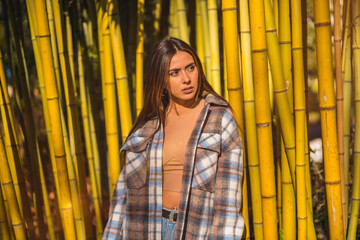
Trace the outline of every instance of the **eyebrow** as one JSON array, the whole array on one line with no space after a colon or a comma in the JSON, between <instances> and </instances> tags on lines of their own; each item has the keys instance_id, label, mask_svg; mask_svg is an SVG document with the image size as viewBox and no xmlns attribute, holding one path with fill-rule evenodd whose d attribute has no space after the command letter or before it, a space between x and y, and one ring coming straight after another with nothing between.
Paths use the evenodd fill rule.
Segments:
<instances>
[{"instance_id":1,"label":"eyebrow","mask_svg":"<svg viewBox=\"0 0 360 240\"><path fill-rule=\"evenodd\" d=\"M189 63L189 64L185 66L185 69L193 65L195 65L195 62L193 62ZM171 68L168 72L174 71L178 71L181 69L179 68L174 68L172 70Z\"/></svg>"}]
</instances>

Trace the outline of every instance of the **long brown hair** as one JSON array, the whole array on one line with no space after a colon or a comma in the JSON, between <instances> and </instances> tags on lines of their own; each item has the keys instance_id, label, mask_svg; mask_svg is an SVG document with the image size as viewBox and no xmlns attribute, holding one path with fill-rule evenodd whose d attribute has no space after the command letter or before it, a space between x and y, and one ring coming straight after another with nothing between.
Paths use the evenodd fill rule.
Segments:
<instances>
[{"instance_id":1,"label":"long brown hair","mask_svg":"<svg viewBox=\"0 0 360 240\"><path fill-rule=\"evenodd\" d=\"M167 82L169 76L168 72L171 59L175 55L177 51L183 51L189 53L193 58L198 71L198 88L195 97L197 99L206 93L210 93L222 99L224 99L216 93L208 82L204 74L200 60L196 53L188 44L181 40L176 38L164 38L154 45L148 64L145 80L145 91L144 105L129 134L129 136L149 120L151 119L158 118L161 124L164 125L165 121L166 112L170 102L171 97L170 93L170 89ZM157 131L159 129L161 125L159 125Z\"/></svg>"}]
</instances>

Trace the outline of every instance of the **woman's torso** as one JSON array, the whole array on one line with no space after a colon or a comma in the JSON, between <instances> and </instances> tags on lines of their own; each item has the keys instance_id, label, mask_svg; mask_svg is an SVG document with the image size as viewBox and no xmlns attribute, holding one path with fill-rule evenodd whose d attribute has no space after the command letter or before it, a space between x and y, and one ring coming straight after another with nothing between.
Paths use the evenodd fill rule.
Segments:
<instances>
[{"instance_id":1,"label":"woman's torso","mask_svg":"<svg viewBox=\"0 0 360 240\"><path fill-rule=\"evenodd\" d=\"M186 151L187 144L200 113L204 105L204 99L202 99L196 107L188 109L183 109L176 111L172 109L167 116L166 123L164 129L163 163L163 207L170 209L176 208L179 209L179 201L180 197L183 167Z\"/></svg>"}]
</instances>

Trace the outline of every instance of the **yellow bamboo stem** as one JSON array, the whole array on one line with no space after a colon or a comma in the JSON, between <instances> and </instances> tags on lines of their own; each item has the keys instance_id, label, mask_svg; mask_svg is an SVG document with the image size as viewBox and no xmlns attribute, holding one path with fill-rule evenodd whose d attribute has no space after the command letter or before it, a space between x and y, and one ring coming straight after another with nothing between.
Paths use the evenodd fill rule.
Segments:
<instances>
[{"instance_id":1,"label":"yellow bamboo stem","mask_svg":"<svg viewBox=\"0 0 360 240\"><path fill-rule=\"evenodd\" d=\"M2 185L0 180L0 183L0 220L0 239L6 240L10 239L10 232L8 226L8 220L7 218L5 206L2 191Z\"/></svg>"},{"instance_id":2,"label":"yellow bamboo stem","mask_svg":"<svg viewBox=\"0 0 360 240\"><path fill-rule=\"evenodd\" d=\"M189 44L190 44L189 37L189 32L186 14L187 13L184 0L175 0L176 6L176 15L177 15L180 37L180 39ZM142 1L144 0L140 0Z\"/></svg>"},{"instance_id":3,"label":"yellow bamboo stem","mask_svg":"<svg viewBox=\"0 0 360 240\"><path fill-rule=\"evenodd\" d=\"M204 39L202 26L200 10L199 1L196 1L196 12L195 16L196 26L196 50L202 65L203 69L205 69L205 62L204 43Z\"/></svg>"},{"instance_id":4,"label":"yellow bamboo stem","mask_svg":"<svg viewBox=\"0 0 360 240\"><path fill-rule=\"evenodd\" d=\"M56 36L55 23L53 14L53 10L51 0L46 0L46 7L48 15L49 28L51 37L51 42L52 52L54 64L55 74L57 82L57 86L59 91L59 95L60 99L62 99L62 95L60 79L60 68L59 63L58 50L56 40Z\"/></svg>"},{"instance_id":5,"label":"yellow bamboo stem","mask_svg":"<svg viewBox=\"0 0 360 240\"><path fill-rule=\"evenodd\" d=\"M321 123L323 146L326 190L329 228L330 234L330 239L342 239L344 235L344 229L342 212L341 199L340 173L339 168L338 148L337 144L335 100L332 65L331 42L330 15L329 6L329 2L325 0L316 0L314 3L315 19L316 45L319 86L319 104L321 116Z\"/></svg>"},{"instance_id":6,"label":"yellow bamboo stem","mask_svg":"<svg viewBox=\"0 0 360 240\"><path fill-rule=\"evenodd\" d=\"M68 43L70 40L66 41L67 37L70 33L65 33L65 22L64 24L62 5L57 2L58 1L53 0L54 14L57 37L58 48L60 53L60 60L65 97L67 108L68 126L70 135L72 139L70 142L71 153L75 168L78 190L81 203L81 207L82 217L76 217L77 226L79 226L81 221L84 223L86 237L92 238L93 234L91 227L91 219L89 211L89 205L86 184L85 162L82 144L80 129L78 109L78 102L75 95L76 90L73 75L73 70L71 70L71 56L68 55L72 53L72 43L69 47ZM75 211L80 211L78 210L74 208ZM67 28L69 31L69 24Z\"/></svg>"},{"instance_id":7,"label":"yellow bamboo stem","mask_svg":"<svg viewBox=\"0 0 360 240\"><path fill-rule=\"evenodd\" d=\"M108 148L108 152L109 164L108 166L111 180L109 186L110 184L110 200L120 172L120 158L118 153L119 149L118 135L117 114L116 106L115 89L115 84L113 64L110 35L107 16L104 14L102 34L103 32L104 64L104 79L103 79L105 88L104 103L105 113L106 139Z\"/></svg>"},{"instance_id":8,"label":"yellow bamboo stem","mask_svg":"<svg viewBox=\"0 0 360 240\"><path fill-rule=\"evenodd\" d=\"M70 21L69 13L66 11L64 12L65 20L66 38L68 55L69 63L70 67L71 81L72 82L75 96L77 95L76 92L75 74L74 69L74 57L73 46L72 31L72 27Z\"/></svg>"},{"instance_id":9,"label":"yellow bamboo stem","mask_svg":"<svg viewBox=\"0 0 360 240\"><path fill-rule=\"evenodd\" d=\"M180 37L180 33L179 29L178 20L176 12L177 7L176 6L176 0L170 0L170 7L169 20L170 24L169 31L169 36L173 37L178 38Z\"/></svg>"},{"instance_id":10,"label":"yellow bamboo stem","mask_svg":"<svg viewBox=\"0 0 360 240\"><path fill-rule=\"evenodd\" d=\"M307 221L306 198L305 175L305 124L306 118L305 95L304 93L305 89L304 77L303 56L302 29L301 2L297 0L291 0L291 7L292 41L293 62L294 68L294 101L295 123L296 139L295 137L296 145L296 197L297 209L298 239L306 239L307 235Z\"/></svg>"},{"instance_id":11,"label":"yellow bamboo stem","mask_svg":"<svg viewBox=\"0 0 360 240\"><path fill-rule=\"evenodd\" d=\"M154 19L154 24L153 22L154 29L153 38L156 43L159 39L160 33L160 29L161 11L162 11L161 4L161 0L156 0L155 2Z\"/></svg>"},{"instance_id":12,"label":"yellow bamboo stem","mask_svg":"<svg viewBox=\"0 0 360 240\"><path fill-rule=\"evenodd\" d=\"M209 26L207 9L207 5L206 0L197 0L199 4L202 28L203 36L203 42L205 58L205 74L210 84L213 86L211 74L211 54L209 38Z\"/></svg>"},{"instance_id":13,"label":"yellow bamboo stem","mask_svg":"<svg viewBox=\"0 0 360 240\"><path fill-rule=\"evenodd\" d=\"M278 237L277 223L275 169L274 162L273 153L271 113L270 104L269 87L267 67L267 54L265 28L265 21L264 2L260 0L249 0L250 12L251 39L252 59L255 96L255 106L259 156L261 183L262 206L263 212L264 239L277 239Z\"/></svg>"},{"instance_id":14,"label":"yellow bamboo stem","mask_svg":"<svg viewBox=\"0 0 360 240\"><path fill-rule=\"evenodd\" d=\"M136 59L136 111L137 115L139 114L142 108L143 104L143 56L144 48L143 44L144 20L144 0L138 0L137 5L137 38Z\"/></svg>"},{"instance_id":15,"label":"yellow bamboo stem","mask_svg":"<svg viewBox=\"0 0 360 240\"><path fill-rule=\"evenodd\" d=\"M351 43L350 38L351 34L351 29L349 28L350 20L350 7L351 1L349 0L346 2L345 19L344 35L343 44L342 66L343 88L343 104L344 138L344 167L345 189L345 203L346 205L344 215L345 215L346 227L348 222L348 214L349 192L349 171L350 139L350 124L351 102L352 89L351 68Z\"/></svg>"},{"instance_id":16,"label":"yellow bamboo stem","mask_svg":"<svg viewBox=\"0 0 360 240\"><path fill-rule=\"evenodd\" d=\"M234 111L235 118L237 121L239 126L240 136L244 143L244 132L243 115L242 102L243 104L242 95L242 86L240 76L240 67L239 50L235 50L239 48L237 31L236 6L236 1L231 0L229 1L223 1L222 4L223 19L224 35L224 39L226 52L227 81L228 79L227 85L229 93L229 102L232 107ZM244 204L242 210L246 226L249 226L248 213L247 204ZM243 198L247 200L247 192L244 192L248 189L243 186ZM245 236L246 238L250 236L248 231ZM244 177L244 184L246 184L246 180Z\"/></svg>"},{"instance_id":17,"label":"yellow bamboo stem","mask_svg":"<svg viewBox=\"0 0 360 240\"><path fill-rule=\"evenodd\" d=\"M250 177L251 197L253 209L252 216L253 214L253 223L255 238L258 239L263 239L263 230L262 209L261 200L260 177L259 163L257 143L255 116L254 92L252 68L251 53L251 43L248 1L246 0L241 0L239 9L240 23L241 63L242 74L244 89L244 103L246 138L246 143L248 158L249 173Z\"/></svg>"},{"instance_id":18,"label":"yellow bamboo stem","mask_svg":"<svg viewBox=\"0 0 360 240\"><path fill-rule=\"evenodd\" d=\"M116 81L118 101L120 117L121 130L122 138L123 142L124 142L132 126L132 122L130 104L127 73L123 42L121 32L120 25L120 21L117 3L117 1L112 0L108 0L109 5L108 6L109 23L110 27L111 39L112 47L113 51L114 65L116 77Z\"/></svg>"},{"instance_id":19,"label":"yellow bamboo stem","mask_svg":"<svg viewBox=\"0 0 360 240\"><path fill-rule=\"evenodd\" d=\"M99 192L97 185L95 173L95 167L91 140L90 123L88 111L88 104L86 91L84 70L83 63L83 56L82 58L83 50L81 45L78 41L78 50L79 84L80 88L81 108L81 112L84 131L84 137L86 149L86 154L89 166L92 198L94 206L95 211L96 223L96 233L97 239L101 238L103 229L100 210L99 196L98 192Z\"/></svg>"},{"instance_id":20,"label":"yellow bamboo stem","mask_svg":"<svg viewBox=\"0 0 360 240\"><path fill-rule=\"evenodd\" d=\"M55 75L49 35L49 29L44 0L35 0L36 13L36 17L38 28L39 43L40 47L45 79L46 92L50 114L50 120L52 128L54 147L54 151L56 159L59 179L61 204L60 209L63 217L64 237L70 239L75 239L75 227L73 215L68 175L66 163L64 142L62 138L63 134L62 130L59 106L59 101Z\"/></svg>"},{"instance_id":21,"label":"yellow bamboo stem","mask_svg":"<svg viewBox=\"0 0 360 240\"><path fill-rule=\"evenodd\" d=\"M220 55L219 43L218 16L217 11L218 11L217 7L216 0L208 0L208 5L209 27L209 33L210 43L211 55L210 53L211 59L211 78L212 78L211 82L215 91L219 94L221 95L220 68L220 58L219 53ZM208 39L205 40L208 41Z\"/></svg>"},{"instance_id":22,"label":"yellow bamboo stem","mask_svg":"<svg viewBox=\"0 0 360 240\"><path fill-rule=\"evenodd\" d=\"M343 93L342 70L342 65L341 54L342 56L341 41L342 35L340 9L340 0L333 0L334 8L334 34L335 56L336 90L337 126L338 136L339 158L340 166L341 188L341 193L344 229L346 229L346 214L345 216L346 210L345 187L344 164L344 140L343 117ZM346 237L345 230L344 232L344 238Z\"/></svg>"},{"instance_id":23,"label":"yellow bamboo stem","mask_svg":"<svg viewBox=\"0 0 360 240\"><path fill-rule=\"evenodd\" d=\"M290 164L290 168L294 182L295 172L294 166L295 160L295 133L291 113L290 105L288 100L286 86L281 59L279 43L278 44L277 34L274 17L270 0L265 0L264 3L265 9L266 31L266 36L267 46L269 50L268 55L269 57L274 90L273 92L276 100L276 106L278 110L281 126L285 148Z\"/></svg>"},{"instance_id":24,"label":"yellow bamboo stem","mask_svg":"<svg viewBox=\"0 0 360 240\"><path fill-rule=\"evenodd\" d=\"M351 214L349 221L348 235L347 238L348 240L356 238L357 234L356 235L357 229L359 216L360 204L360 0L356 0L352 2L352 20L353 25L352 40L352 47L354 79L355 97L354 95L355 113L355 130L354 153L353 182L352 189Z\"/></svg>"},{"instance_id":25,"label":"yellow bamboo stem","mask_svg":"<svg viewBox=\"0 0 360 240\"><path fill-rule=\"evenodd\" d=\"M4 144L2 136L0 136L0 167L1 171L0 178L8 203L9 209L11 213L11 221L14 231L16 238L20 240L23 239L27 239L24 225L20 211L18 201L17 201L14 187L8 162L6 155ZM0 91L3 91L2 87Z\"/></svg>"}]
</instances>

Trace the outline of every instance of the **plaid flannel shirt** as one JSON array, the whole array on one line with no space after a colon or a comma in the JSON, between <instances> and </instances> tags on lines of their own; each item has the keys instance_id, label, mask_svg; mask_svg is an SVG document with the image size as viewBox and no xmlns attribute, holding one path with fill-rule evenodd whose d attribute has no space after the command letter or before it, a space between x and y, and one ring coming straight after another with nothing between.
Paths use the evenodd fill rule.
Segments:
<instances>
[{"instance_id":1,"label":"plaid flannel shirt","mask_svg":"<svg viewBox=\"0 0 360 240\"><path fill-rule=\"evenodd\" d=\"M244 227L244 221L240 212L241 204L241 191L243 171L243 150L236 123L227 103L213 95L209 94L206 98L204 107L201 112L188 143L184 163L178 219L176 225L175 239L241 239ZM127 139L121 150L126 153L126 163L119 177L113 196L110 212L110 216L104 231L103 239L161 239L162 199L162 161L163 131L162 126L151 140L150 135L155 132L158 126L158 120L154 119L147 122Z\"/></svg>"}]
</instances>

